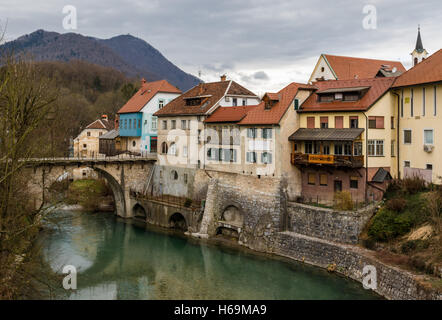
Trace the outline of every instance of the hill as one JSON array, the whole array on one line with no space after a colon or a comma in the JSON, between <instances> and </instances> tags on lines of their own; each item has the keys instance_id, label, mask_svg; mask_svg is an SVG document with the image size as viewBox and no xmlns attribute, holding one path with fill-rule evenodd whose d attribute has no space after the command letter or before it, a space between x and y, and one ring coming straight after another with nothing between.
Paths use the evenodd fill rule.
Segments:
<instances>
[{"instance_id":1,"label":"hill","mask_svg":"<svg viewBox=\"0 0 442 320\"><path fill-rule=\"evenodd\" d=\"M184 92L197 84L201 81L192 75L184 72L162 55L159 51L143 40L129 35L122 35L107 39L100 39L73 33L67 33L63 34L41 30L38 30L30 34L22 36L0 46L0 52L13 50L15 54L25 53L30 55L34 61L57 61L66 62L74 60L80 60L106 67L111 67L123 73L129 78L139 78L143 77L150 81L165 79L179 88Z\"/></svg>"}]
</instances>

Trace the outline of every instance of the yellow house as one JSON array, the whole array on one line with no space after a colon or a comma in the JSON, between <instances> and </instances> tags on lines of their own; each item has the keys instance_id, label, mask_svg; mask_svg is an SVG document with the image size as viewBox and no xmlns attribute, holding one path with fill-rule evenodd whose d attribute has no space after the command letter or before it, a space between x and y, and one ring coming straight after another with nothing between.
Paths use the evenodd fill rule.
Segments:
<instances>
[{"instance_id":1,"label":"yellow house","mask_svg":"<svg viewBox=\"0 0 442 320\"><path fill-rule=\"evenodd\" d=\"M441 127L442 123L442 49L422 61L398 78L394 83L392 93L396 96L398 108L399 120L399 155L396 160L399 168L400 177L420 176L429 182L441 184L442 168L442 139L440 139L442 131Z\"/></svg>"},{"instance_id":2,"label":"yellow house","mask_svg":"<svg viewBox=\"0 0 442 320\"><path fill-rule=\"evenodd\" d=\"M109 122L107 115L103 115L101 119L97 119L86 127L74 140L74 157L91 157L91 158L99 156L99 137L104 134L113 129L114 125L110 120Z\"/></svg>"},{"instance_id":3,"label":"yellow house","mask_svg":"<svg viewBox=\"0 0 442 320\"><path fill-rule=\"evenodd\" d=\"M292 152L291 163L301 170L302 197L307 201L329 203L333 201L335 192L342 191L350 192L353 200L360 202L368 200L377 200L382 197L386 187L386 181L393 177L397 176L397 167L394 159L397 153L397 127L396 100L394 94L389 91L395 79L391 77L380 78L320 81L312 83L317 89L301 106L299 113L300 128L293 133L289 138L292 143Z\"/></svg>"}]
</instances>

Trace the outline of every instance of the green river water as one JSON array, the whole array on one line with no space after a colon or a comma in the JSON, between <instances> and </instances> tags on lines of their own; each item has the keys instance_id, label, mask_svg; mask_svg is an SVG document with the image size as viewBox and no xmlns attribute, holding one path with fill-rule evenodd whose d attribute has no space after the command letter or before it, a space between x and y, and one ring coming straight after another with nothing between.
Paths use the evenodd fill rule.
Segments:
<instances>
[{"instance_id":1,"label":"green river water","mask_svg":"<svg viewBox=\"0 0 442 320\"><path fill-rule=\"evenodd\" d=\"M149 229L142 224L127 223L116 217L111 213L84 213L65 211L56 212L57 224L47 224L51 230L44 241L44 255L53 270L60 273L64 265L74 265L77 269L77 290L64 291L56 298L83 299L380 299L377 295L364 289L361 284L308 265L262 255L257 255L244 250L204 243L178 235Z\"/></svg>"}]
</instances>

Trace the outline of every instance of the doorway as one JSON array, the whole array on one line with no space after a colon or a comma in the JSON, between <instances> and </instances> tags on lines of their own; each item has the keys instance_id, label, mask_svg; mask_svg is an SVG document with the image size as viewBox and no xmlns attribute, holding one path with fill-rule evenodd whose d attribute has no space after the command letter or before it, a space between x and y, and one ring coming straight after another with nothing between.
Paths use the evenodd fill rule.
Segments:
<instances>
[{"instance_id":1,"label":"doorway","mask_svg":"<svg viewBox=\"0 0 442 320\"><path fill-rule=\"evenodd\" d=\"M335 180L334 183L334 192L341 192L342 190L342 181L340 180Z\"/></svg>"}]
</instances>

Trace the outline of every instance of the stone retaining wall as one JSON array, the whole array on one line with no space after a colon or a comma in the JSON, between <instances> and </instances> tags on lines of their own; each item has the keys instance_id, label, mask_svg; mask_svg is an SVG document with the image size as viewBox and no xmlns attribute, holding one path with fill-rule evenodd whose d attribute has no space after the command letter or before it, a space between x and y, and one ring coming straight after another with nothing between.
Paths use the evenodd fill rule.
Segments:
<instances>
[{"instance_id":1,"label":"stone retaining wall","mask_svg":"<svg viewBox=\"0 0 442 320\"><path fill-rule=\"evenodd\" d=\"M336 264L336 271L344 275L360 282L363 280L362 271L365 265L371 265L375 267L377 272L377 287L376 292L389 299L411 299L415 300L426 299L433 299L442 300L442 294L426 288L420 281L419 277L408 272L385 264L376 259L369 250L350 245L340 244L303 235L292 232L282 232L277 234L272 245L272 253L276 254L325 268L332 264Z\"/></svg>"},{"instance_id":2,"label":"stone retaining wall","mask_svg":"<svg viewBox=\"0 0 442 320\"><path fill-rule=\"evenodd\" d=\"M293 202L289 202L287 206L288 222L288 230L294 232L327 240L345 243L357 243L360 234L365 225L375 212L376 206L373 205L357 211L338 211L330 209L311 206Z\"/></svg>"}]
</instances>

